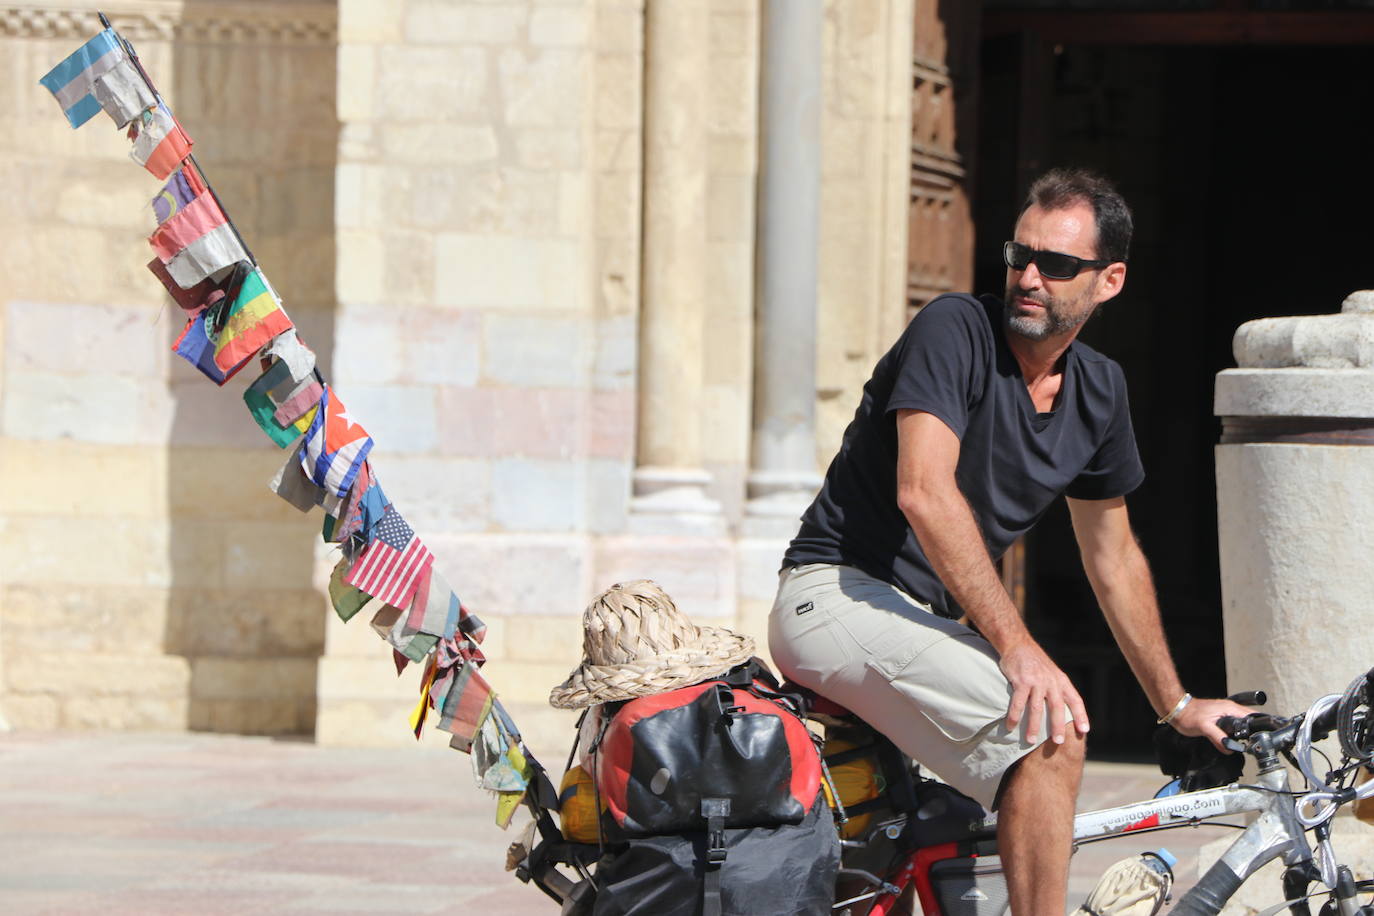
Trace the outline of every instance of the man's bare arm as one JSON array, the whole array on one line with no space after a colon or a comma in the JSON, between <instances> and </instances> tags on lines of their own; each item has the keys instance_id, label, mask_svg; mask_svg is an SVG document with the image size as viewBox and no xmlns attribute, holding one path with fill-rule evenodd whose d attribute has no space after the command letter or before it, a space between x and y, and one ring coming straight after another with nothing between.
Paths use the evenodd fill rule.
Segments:
<instances>
[{"instance_id":1,"label":"man's bare arm","mask_svg":"<svg viewBox=\"0 0 1374 916\"><path fill-rule=\"evenodd\" d=\"M1184 694L1163 631L1156 594L1148 564L1132 532L1124 498L1101 500L1068 499L1068 503L1085 570L1117 643L1154 709L1162 717L1171 712ZM1180 733L1206 736L1219 746L1223 735L1214 723L1220 715L1244 715L1251 711L1227 700L1192 700L1170 722Z\"/></svg>"},{"instance_id":2,"label":"man's bare arm","mask_svg":"<svg viewBox=\"0 0 1374 916\"><path fill-rule=\"evenodd\" d=\"M1050 739L1062 744L1066 705L1080 735L1089 729L1084 703L1070 681L1031 637L992 564L973 515L954 477L961 443L952 430L933 414L912 410L897 411L898 448L897 477L898 504L941 581L1001 656L1000 665L1014 689L1007 716L1007 727L1014 728L1027 716L1027 738L1035 740L1046 708L1050 711Z\"/></svg>"}]
</instances>

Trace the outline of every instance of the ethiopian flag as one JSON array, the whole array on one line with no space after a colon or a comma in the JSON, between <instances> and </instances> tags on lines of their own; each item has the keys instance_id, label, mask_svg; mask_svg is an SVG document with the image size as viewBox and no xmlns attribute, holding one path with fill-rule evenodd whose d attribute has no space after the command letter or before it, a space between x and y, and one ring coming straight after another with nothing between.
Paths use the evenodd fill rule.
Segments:
<instances>
[{"instance_id":1,"label":"ethiopian flag","mask_svg":"<svg viewBox=\"0 0 1374 916\"><path fill-rule=\"evenodd\" d=\"M258 268L253 268L244 279L232 304L224 315L216 339L214 362L223 369L236 365L259 350L280 334L292 328L293 324L282 308L274 292Z\"/></svg>"}]
</instances>

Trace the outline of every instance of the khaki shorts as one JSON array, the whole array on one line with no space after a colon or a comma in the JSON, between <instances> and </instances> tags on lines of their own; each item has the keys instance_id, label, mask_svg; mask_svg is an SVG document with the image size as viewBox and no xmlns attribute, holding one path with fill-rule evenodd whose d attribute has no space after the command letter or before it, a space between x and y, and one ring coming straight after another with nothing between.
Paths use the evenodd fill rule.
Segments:
<instances>
[{"instance_id":1,"label":"khaki shorts","mask_svg":"<svg viewBox=\"0 0 1374 916\"><path fill-rule=\"evenodd\" d=\"M1006 728L1005 719L1012 689L998 666L998 655L987 641L963 624L939 616L895 587L852 567L814 564L784 570L770 618L769 645L772 657L785 676L848 708L893 741L904 752L956 788L991 809L1004 774L1015 762L1046 740L1048 716L1035 742L1026 742L1024 720L1014 734Z\"/></svg>"}]
</instances>

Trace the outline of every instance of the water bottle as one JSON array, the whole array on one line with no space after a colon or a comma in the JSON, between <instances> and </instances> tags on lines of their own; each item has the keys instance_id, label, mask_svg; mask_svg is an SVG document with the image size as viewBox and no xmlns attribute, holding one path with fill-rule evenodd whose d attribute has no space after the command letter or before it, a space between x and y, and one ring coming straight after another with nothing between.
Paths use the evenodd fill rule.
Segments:
<instances>
[{"instance_id":1,"label":"water bottle","mask_svg":"<svg viewBox=\"0 0 1374 916\"><path fill-rule=\"evenodd\" d=\"M1111 916L1122 913L1159 913L1169 896L1173 883L1172 867L1178 860L1166 849L1161 848L1152 852L1147 852L1121 860L1106 870L1085 902L1072 916ZM1153 880L1141 872L1142 867L1158 876ZM1142 904L1150 906L1147 911Z\"/></svg>"},{"instance_id":2,"label":"water bottle","mask_svg":"<svg viewBox=\"0 0 1374 916\"><path fill-rule=\"evenodd\" d=\"M1172 882L1173 878L1172 869L1178 859L1166 849L1162 847L1152 852L1141 853L1140 860L1149 868Z\"/></svg>"}]
</instances>

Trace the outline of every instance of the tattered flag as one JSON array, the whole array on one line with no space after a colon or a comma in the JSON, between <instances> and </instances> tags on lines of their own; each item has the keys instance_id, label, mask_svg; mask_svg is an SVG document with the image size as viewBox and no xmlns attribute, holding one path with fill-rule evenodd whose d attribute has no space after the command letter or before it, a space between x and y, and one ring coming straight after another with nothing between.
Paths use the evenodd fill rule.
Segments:
<instances>
[{"instance_id":1,"label":"tattered flag","mask_svg":"<svg viewBox=\"0 0 1374 916\"><path fill-rule=\"evenodd\" d=\"M126 59L120 61L111 69L94 80L92 93L102 108L113 120L117 128L123 129L134 119L156 104L156 98L144 78L130 61Z\"/></svg>"},{"instance_id":2,"label":"tattered flag","mask_svg":"<svg viewBox=\"0 0 1374 916\"><path fill-rule=\"evenodd\" d=\"M136 119L131 122L129 132L134 143L129 156L159 179L166 179L190 153L193 141L165 105L159 102L156 106L144 112Z\"/></svg>"},{"instance_id":3,"label":"tattered flag","mask_svg":"<svg viewBox=\"0 0 1374 916\"><path fill-rule=\"evenodd\" d=\"M123 48L113 29L107 28L84 44L40 79L40 83L51 92L61 107L72 128L80 127L101 111L101 105L92 93L95 80L112 69L126 58Z\"/></svg>"}]
</instances>

